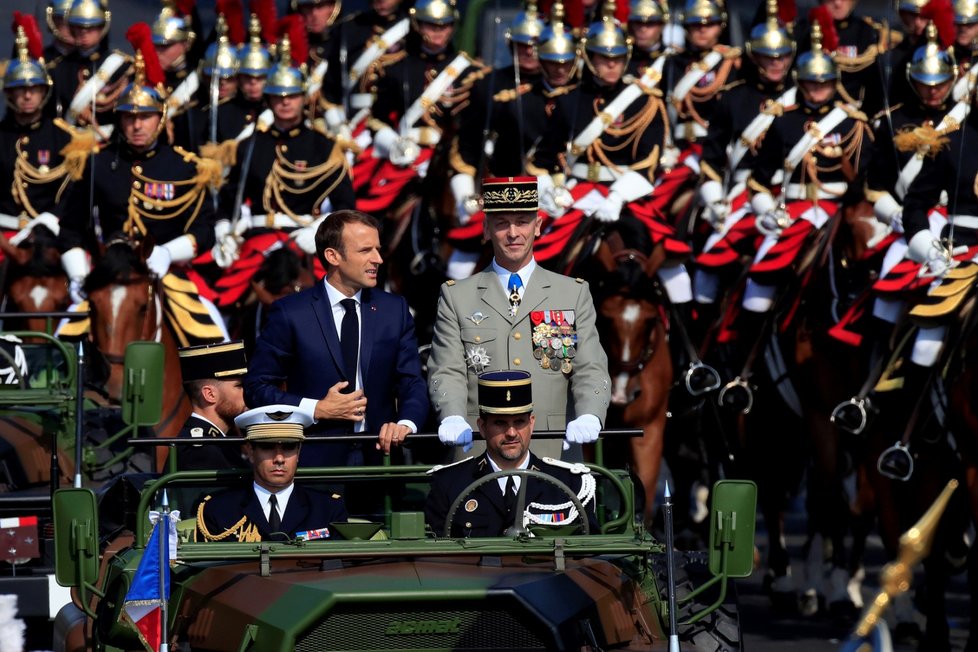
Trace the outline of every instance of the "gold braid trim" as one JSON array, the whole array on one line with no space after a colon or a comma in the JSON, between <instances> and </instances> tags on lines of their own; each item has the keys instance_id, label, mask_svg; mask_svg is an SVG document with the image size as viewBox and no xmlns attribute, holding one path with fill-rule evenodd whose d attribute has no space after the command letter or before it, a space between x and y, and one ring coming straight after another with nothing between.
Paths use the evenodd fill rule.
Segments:
<instances>
[{"instance_id":1,"label":"gold braid trim","mask_svg":"<svg viewBox=\"0 0 978 652\"><path fill-rule=\"evenodd\" d=\"M335 172L339 171L332 182L312 205L317 206L334 190L348 173L346 158L342 148L335 143L329 157L324 163L309 168L301 169L285 157L280 146L276 146L275 153L276 157L263 190L263 206L266 213L281 212L287 215L301 226L306 226L310 221L293 212L289 206L286 195L303 195L320 187L323 180Z\"/></svg>"},{"instance_id":2,"label":"gold braid trim","mask_svg":"<svg viewBox=\"0 0 978 652\"><path fill-rule=\"evenodd\" d=\"M244 516L232 526L223 532L218 534L212 534L206 526L206 524L203 513L205 505L209 501L211 497L207 496L198 507L196 518L197 532L202 535L204 541L222 541L234 535L239 542L260 542L261 538L256 525L252 524L248 524L247 516Z\"/></svg>"},{"instance_id":3,"label":"gold braid trim","mask_svg":"<svg viewBox=\"0 0 978 652\"><path fill-rule=\"evenodd\" d=\"M204 159L210 159L218 162L225 168L231 168L237 163L237 154L238 142L233 139L229 139L220 143L215 143L209 142L200 146L200 156Z\"/></svg>"},{"instance_id":4,"label":"gold braid trim","mask_svg":"<svg viewBox=\"0 0 978 652\"><path fill-rule=\"evenodd\" d=\"M510 89L505 89L496 93L493 97L493 101L503 103L507 103L513 101L519 96L524 95L532 90L532 85L528 83L521 83L518 88Z\"/></svg>"},{"instance_id":5,"label":"gold braid trim","mask_svg":"<svg viewBox=\"0 0 978 652\"><path fill-rule=\"evenodd\" d=\"M70 181L64 162L46 172L41 171L28 162L27 153L22 151L21 142L18 138L15 145L15 159L13 180L11 190L14 199L30 217L37 217L38 211L33 207L28 194L28 187L50 184L61 181L55 195L55 203L60 202L62 195Z\"/></svg>"},{"instance_id":6,"label":"gold braid trim","mask_svg":"<svg viewBox=\"0 0 978 652\"><path fill-rule=\"evenodd\" d=\"M626 168L638 171L649 170L650 174L655 170L659 156L659 147L655 146L646 158L640 159L641 136L654 120L657 114L661 113L668 133L669 125L663 102L654 96L646 96L647 100L645 106L634 115L619 126L608 125L603 132L614 138L621 138L622 142L613 146L606 144L600 137L587 147L588 163L598 162L616 171L620 170L619 166L610 160L609 154L631 148L628 158L633 162ZM594 109L595 115L600 114L600 108L596 103Z\"/></svg>"},{"instance_id":7,"label":"gold braid trim","mask_svg":"<svg viewBox=\"0 0 978 652\"><path fill-rule=\"evenodd\" d=\"M179 146L173 146L174 151L183 158L185 162L192 163L196 166L197 174L192 180L198 187L198 191L203 190L205 187L216 192L223 184L223 170L220 162L209 158L199 156L186 150Z\"/></svg>"},{"instance_id":8,"label":"gold braid trim","mask_svg":"<svg viewBox=\"0 0 978 652\"><path fill-rule=\"evenodd\" d=\"M722 177L714 168L704 161L700 161L700 168L702 173L705 178L715 181L722 182Z\"/></svg>"},{"instance_id":9,"label":"gold braid trim","mask_svg":"<svg viewBox=\"0 0 978 652\"><path fill-rule=\"evenodd\" d=\"M852 57L836 56L835 61L841 72L848 73L853 73L862 71L871 64L874 63L879 53L879 48L876 44L872 44L862 53Z\"/></svg>"},{"instance_id":10,"label":"gold braid trim","mask_svg":"<svg viewBox=\"0 0 978 652\"><path fill-rule=\"evenodd\" d=\"M129 234L136 232L143 236L148 233L143 219L158 220L167 220L179 217L189 210L191 214L184 225L184 232L187 231L198 215L206 194L204 191L214 173L220 176L220 165L215 161L209 161L203 165L204 160L191 154L190 156L198 161L198 174L191 179L175 181L161 181L133 172L133 176L141 183L139 189L132 188L130 192L130 201L128 205L128 219L122 228ZM174 199L169 200L151 197L145 193L146 183L153 184L167 183L174 186ZM192 186L189 190L181 195L176 191L181 187ZM183 155L190 154L176 146L174 150Z\"/></svg>"},{"instance_id":11,"label":"gold braid trim","mask_svg":"<svg viewBox=\"0 0 978 652\"><path fill-rule=\"evenodd\" d=\"M943 131L939 131L931 123L927 123L917 127L909 126L899 131L894 137L894 143L898 151L905 152L915 152L919 155L926 156L933 158L949 144L949 139Z\"/></svg>"},{"instance_id":12,"label":"gold braid trim","mask_svg":"<svg viewBox=\"0 0 978 652\"><path fill-rule=\"evenodd\" d=\"M59 152L64 158L64 165L71 181L77 181L81 179L84 173L85 167L90 156L99 152L100 148L98 134L92 128L80 128L70 125L61 118L55 118L53 123L71 136L71 141Z\"/></svg>"},{"instance_id":13,"label":"gold braid trim","mask_svg":"<svg viewBox=\"0 0 978 652\"><path fill-rule=\"evenodd\" d=\"M449 163L452 169L461 174L466 174L475 177L477 172L476 167L468 164L465 161L461 156L458 145L458 137L452 138L449 154Z\"/></svg>"}]
</instances>

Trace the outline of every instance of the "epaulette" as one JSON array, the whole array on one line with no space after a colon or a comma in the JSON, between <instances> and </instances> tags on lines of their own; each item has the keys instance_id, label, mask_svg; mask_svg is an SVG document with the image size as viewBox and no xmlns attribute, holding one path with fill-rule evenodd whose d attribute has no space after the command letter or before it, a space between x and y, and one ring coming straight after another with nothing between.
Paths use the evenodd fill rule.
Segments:
<instances>
[{"instance_id":1,"label":"epaulette","mask_svg":"<svg viewBox=\"0 0 978 652\"><path fill-rule=\"evenodd\" d=\"M234 139L229 139L220 143L206 143L200 146L199 151L200 157L217 161L224 167L229 168L233 167L236 163L238 141Z\"/></svg>"},{"instance_id":2,"label":"epaulette","mask_svg":"<svg viewBox=\"0 0 978 652\"><path fill-rule=\"evenodd\" d=\"M324 118L320 117L313 120L311 124L312 130L319 133L324 136L328 138L330 137Z\"/></svg>"},{"instance_id":3,"label":"epaulette","mask_svg":"<svg viewBox=\"0 0 978 652\"><path fill-rule=\"evenodd\" d=\"M579 284L583 284L585 281L584 279L580 277L576 277L575 280L575 282Z\"/></svg>"},{"instance_id":4,"label":"epaulette","mask_svg":"<svg viewBox=\"0 0 978 652\"><path fill-rule=\"evenodd\" d=\"M721 91L728 91L739 86L746 84L746 80L742 79L737 79L725 85L721 88Z\"/></svg>"},{"instance_id":5,"label":"epaulette","mask_svg":"<svg viewBox=\"0 0 978 652\"><path fill-rule=\"evenodd\" d=\"M445 281L445 285L449 287L455 286L456 282L454 279L449 279Z\"/></svg>"},{"instance_id":6,"label":"epaulette","mask_svg":"<svg viewBox=\"0 0 978 652\"><path fill-rule=\"evenodd\" d=\"M437 472L469 461L475 458L472 455L461 460L452 463L440 465L436 465L430 469L426 471L426 475L430 475Z\"/></svg>"},{"instance_id":7,"label":"epaulette","mask_svg":"<svg viewBox=\"0 0 978 652\"><path fill-rule=\"evenodd\" d=\"M742 56L742 52L741 48L723 45L716 46L716 50L722 54L724 59L733 59L738 58Z\"/></svg>"},{"instance_id":8,"label":"epaulette","mask_svg":"<svg viewBox=\"0 0 978 652\"><path fill-rule=\"evenodd\" d=\"M214 190L219 189L224 182L222 165L219 161L212 159L201 157L184 149L178 145L174 145L173 150L182 157L184 161L195 165L197 173L194 179L198 187L207 186Z\"/></svg>"},{"instance_id":9,"label":"epaulette","mask_svg":"<svg viewBox=\"0 0 978 652\"><path fill-rule=\"evenodd\" d=\"M526 94L532 89L532 85L528 83L521 83L518 88L510 89L505 89L497 93L493 96L493 100L497 102L509 102L515 100L518 96Z\"/></svg>"},{"instance_id":10,"label":"epaulette","mask_svg":"<svg viewBox=\"0 0 978 652\"><path fill-rule=\"evenodd\" d=\"M269 123L258 122L256 126L257 131L263 133L267 133L271 126Z\"/></svg>"},{"instance_id":11,"label":"epaulette","mask_svg":"<svg viewBox=\"0 0 978 652\"><path fill-rule=\"evenodd\" d=\"M586 465L582 463L571 463L548 457L542 457L542 461L547 464L565 469L571 472L571 473L579 475L589 473L591 472L590 468Z\"/></svg>"},{"instance_id":12,"label":"epaulette","mask_svg":"<svg viewBox=\"0 0 978 652\"><path fill-rule=\"evenodd\" d=\"M843 104L839 104L847 116L855 120L859 120L864 122L868 122L868 118L865 113L861 111L853 106L847 103Z\"/></svg>"},{"instance_id":13,"label":"epaulette","mask_svg":"<svg viewBox=\"0 0 978 652\"><path fill-rule=\"evenodd\" d=\"M571 92L577 88L579 84L568 84L568 85L557 88L550 91L545 91L544 96L549 99L565 95Z\"/></svg>"},{"instance_id":14,"label":"epaulette","mask_svg":"<svg viewBox=\"0 0 978 652\"><path fill-rule=\"evenodd\" d=\"M91 155L98 153L101 149L97 132L90 127L83 128L70 125L61 118L55 118L54 123L57 127L68 133L72 139L59 153L64 157L64 164L70 178L74 181L80 180L83 176L86 164Z\"/></svg>"}]
</instances>

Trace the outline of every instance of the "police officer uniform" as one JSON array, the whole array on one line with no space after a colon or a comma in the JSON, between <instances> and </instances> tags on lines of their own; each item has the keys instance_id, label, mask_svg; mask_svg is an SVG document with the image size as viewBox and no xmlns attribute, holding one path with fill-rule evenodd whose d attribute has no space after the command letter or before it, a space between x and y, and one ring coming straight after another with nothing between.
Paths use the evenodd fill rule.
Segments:
<instances>
[{"instance_id":1,"label":"police officer uniform","mask_svg":"<svg viewBox=\"0 0 978 652\"><path fill-rule=\"evenodd\" d=\"M207 439L221 439L228 435L204 416L193 411L179 434L177 438L196 440L195 444L176 446L177 470L199 470L248 468L238 446L218 444L207 446ZM178 351L181 368L181 376L184 384L201 380L227 380L242 379L248 370L243 342L232 342L183 348Z\"/></svg>"},{"instance_id":2,"label":"police officer uniform","mask_svg":"<svg viewBox=\"0 0 978 652\"><path fill-rule=\"evenodd\" d=\"M254 482L205 497L197 507L195 541L229 541L250 542L299 538L312 539L336 538L337 534L331 530L330 523L345 522L348 517L344 501L339 494L329 494L309 489L293 481L288 487L272 492ZM311 416L295 411L294 406L272 405L247 411L235 419L236 425L246 432L246 442L254 447L264 444L300 444L306 439L302 430L312 424ZM270 498L273 494L276 498L273 504Z\"/></svg>"},{"instance_id":3,"label":"police officer uniform","mask_svg":"<svg viewBox=\"0 0 978 652\"><path fill-rule=\"evenodd\" d=\"M490 480L467 495L456 512L451 527L450 536L464 537L502 536L512 525L539 524L571 524L582 517L571 507L569 496L554 485L536 478L521 478L519 483L526 482L525 511L521 516L516 510L517 479ZM437 536L443 536L451 505L466 487L500 469L487 452L453 464L435 467L430 472L432 481L425 508L426 521ZM497 371L480 374L478 385L479 413L485 420L497 414L529 414L533 411L531 375L524 371ZM517 468L545 473L565 484L583 503L593 532L596 528L593 513L593 495L594 481L586 466L580 464L568 465L549 458L541 459L528 451L523 461Z\"/></svg>"}]
</instances>

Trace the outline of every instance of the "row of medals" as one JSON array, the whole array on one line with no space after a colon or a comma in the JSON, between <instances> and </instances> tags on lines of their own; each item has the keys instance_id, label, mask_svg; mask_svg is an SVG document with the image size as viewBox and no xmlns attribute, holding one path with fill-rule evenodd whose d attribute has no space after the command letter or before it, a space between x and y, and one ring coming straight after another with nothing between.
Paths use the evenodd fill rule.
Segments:
<instances>
[{"instance_id":1,"label":"row of medals","mask_svg":"<svg viewBox=\"0 0 978 652\"><path fill-rule=\"evenodd\" d=\"M540 323L533 328L532 340L534 347L533 355L540 363L543 369L555 369L559 366L562 373L570 374L573 368L571 360L576 356L576 337L568 334L561 335L559 327L548 323Z\"/></svg>"}]
</instances>

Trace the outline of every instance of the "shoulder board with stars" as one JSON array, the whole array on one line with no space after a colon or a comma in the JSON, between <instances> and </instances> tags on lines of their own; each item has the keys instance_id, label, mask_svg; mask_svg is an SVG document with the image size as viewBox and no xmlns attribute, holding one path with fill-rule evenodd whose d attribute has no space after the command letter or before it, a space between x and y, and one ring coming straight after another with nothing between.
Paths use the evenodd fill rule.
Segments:
<instances>
[{"instance_id":1,"label":"shoulder board with stars","mask_svg":"<svg viewBox=\"0 0 978 652\"><path fill-rule=\"evenodd\" d=\"M452 463L440 465L436 465L427 471L426 470L426 475L430 475L437 472L469 461L473 459L473 456L469 456L463 459Z\"/></svg>"},{"instance_id":2,"label":"shoulder board with stars","mask_svg":"<svg viewBox=\"0 0 978 652\"><path fill-rule=\"evenodd\" d=\"M582 463L570 463L560 460L548 457L543 457L542 461L547 464L565 469L574 474L578 475L591 473L590 467Z\"/></svg>"}]
</instances>

